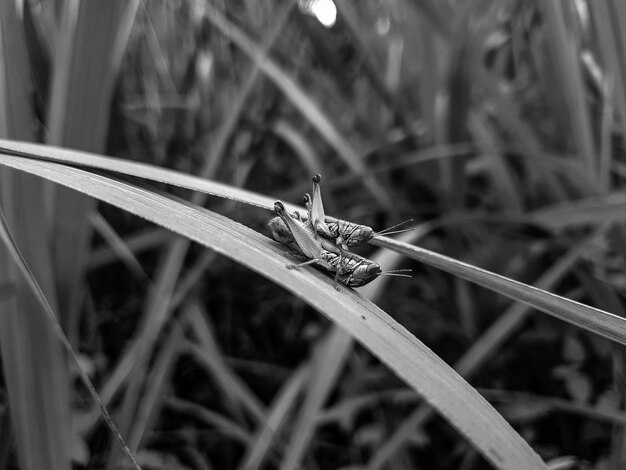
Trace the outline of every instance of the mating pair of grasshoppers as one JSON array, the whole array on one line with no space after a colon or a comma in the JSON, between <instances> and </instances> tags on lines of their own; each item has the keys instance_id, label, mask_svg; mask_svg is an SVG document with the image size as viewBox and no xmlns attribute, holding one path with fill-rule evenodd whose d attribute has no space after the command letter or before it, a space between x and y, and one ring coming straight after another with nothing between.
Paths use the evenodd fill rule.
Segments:
<instances>
[{"instance_id":1,"label":"mating pair of grasshoppers","mask_svg":"<svg viewBox=\"0 0 626 470\"><path fill-rule=\"evenodd\" d=\"M376 263L349 251L350 247L358 246L372 239L376 234L370 227L336 219L325 216L320 189L321 176L316 174L313 178L313 198L308 194L304 195L308 214L306 218L297 213L289 214L280 200L275 203L274 209L277 216L271 220L268 225L275 240L289 248L292 255L303 262L296 264L289 264L286 268L295 269L312 263L335 274L335 288L339 289L338 282L350 287L362 287L383 274L381 267Z\"/></svg>"}]
</instances>

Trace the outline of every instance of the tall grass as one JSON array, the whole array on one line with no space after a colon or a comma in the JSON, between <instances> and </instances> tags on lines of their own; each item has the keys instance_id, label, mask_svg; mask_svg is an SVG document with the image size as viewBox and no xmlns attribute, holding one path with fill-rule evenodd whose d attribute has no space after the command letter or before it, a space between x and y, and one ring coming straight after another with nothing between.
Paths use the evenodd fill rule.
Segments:
<instances>
[{"instance_id":1,"label":"tall grass","mask_svg":"<svg viewBox=\"0 0 626 470\"><path fill-rule=\"evenodd\" d=\"M99 423L105 412L71 379L76 375L46 311L57 312L59 322L140 466L151 468L487 468L559 468L587 461L592 468L623 469L626 454L621 383L626 324L623 318L624 214L625 40L620 26L626 10L615 0L578 2L414 1L338 3L337 24L326 30L311 14L313 2L187 2L82 0L77 2L0 2L2 138L48 144L43 146L0 140L1 203L16 249L0 249L0 351L7 408L0 401L0 438L10 429L13 438L0 440L0 468L119 468L132 462L118 450L119 440ZM415 229L395 241L380 236L361 251L387 269L411 267L413 279L382 277L359 291L332 289L332 281L314 269L287 270L283 249L262 234L276 198L298 203L314 172L323 172L325 206L334 215L380 228L413 217ZM42 294L34 295L24 271L31 273Z\"/></svg>"}]
</instances>

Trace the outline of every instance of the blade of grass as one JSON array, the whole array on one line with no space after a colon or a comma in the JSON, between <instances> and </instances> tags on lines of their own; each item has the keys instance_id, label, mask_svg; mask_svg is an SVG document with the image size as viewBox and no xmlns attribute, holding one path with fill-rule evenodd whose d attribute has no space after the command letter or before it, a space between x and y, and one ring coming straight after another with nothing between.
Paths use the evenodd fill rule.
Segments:
<instances>
[{"instance_id":1,"label":"blade of grass","mask_svg":"<svg viewBox=\"0 0 626 470\"><path fill-rule=\"evenodd\" d=\"M493 186L502 197L502 204L509 212L518 213L522 212L523 205L521 200L522 194L513 173L502 156L502 151L499 147L499 141L490 127L484 113L478 112L471 112L472 117L468 125L482 154L487 166L487 170Z\"/></svg>"},{"instance_id":2,"label":"blade of grass","mask_svg":"<svg viewBox=\"0 0 626 470\"><path fill-rule=\"evenodd\" d=\"M55 161L76 166L84 166L107 171L111 171L189 189L266 209L271 210L276 199L217 182L159 167L96 154L65 149L61 148L0 139L0 151L7 154ZM468 156L474 153L474 146L467 143L451 145L437 145L410 153L396 164L381 166L373 172L381 172L445 158L452 158ZM542 170L562 176L574 173L576 169L566 162L540 152L539 157L527 156L534 163L542 166ZM336 178L331 177L326 180L326 187L342 186L372 172L368 171L366 173ZM306 214L303 208L285 202L288 211L299 211ZM310 183L295 189L298 195L309 189ZM203 200L194 199L194 203L202 204ZM577 174L574 183L581 183ZM289 196L293 196L290 191Z\"/></svg>"},{"instance_id":3,"label":"blade of grass","mask_svg":"<svg viewBox=\"0 0 626 470\"><path fill-rule=\"evenodd\" d=\"M104 151L114 86L138 5L138 0L113 0L105 2L65 2L61 25L55 46L55 56L49 106L47 143L87 150ZM81 292L82 280L88 256L88 245L91 233L87 214L94 210L94 200L63 188L58 188L55 203L53 247L54 264L60 309L64 316L63 321L70 333L75 330L82 296Z\"/></svg>"},{"instance_id":4,"label":"blade of grass","mask_svg":"<svg viewBox=\"0 0 626 470\"><path fill-rule=\"evenodd\" d=\"M482 269L427 250L384 237L376 237L371 243L377 246L384 247L441 270L462 278L520 302L561 320L619 343L626 345L626 320L616 315L565 298L540 289L487 271Z\"/></svg>"},{"instance_id":5,"label":"blade of grass","mask_svg":"<svg viewBox=\"0 0 626 470\"><path fill-rule=\"evenodd\" d=\"M516 402L522 403L526 406L541 405L546 413L553 412L563 412L585 417L601 422L617 424L622 426L626 425L626 414L608 406L599 404L587 404L564 399L557 398L550 396L543 396L529 393L504 390L478 389L484 397L493 402L507 403Z\"/></svg>"},{"instance_id":6,"label":"blade of grass","mask_svg":"<svg viewBox=\"0 0 626 470\"><path fill-rule=\"evenodd\" d=\"M182 413L201 421L205 422L209 427L217 429L221 433L246 446L251 440L249 432L237 423L213 411L207 409L195 403L170 396L166 403L169 409Z\"/></svg>"},{"instance_id":7,"label":"blade of grass","mask_svg":"<svg viewBox=\"0 0 626 470\"><path fill-rule=\"evenodd\" d=\"M231 403L231 409L238 411L240 407L246 411L246 415L250 417L258 424L264 422L266 418L264 405L239 377L237 377L223 359L223 355L219 350L213 333L198 302L193 302L184 309L184 315L188 321L194 335L201 344L190 344L185 350L204 367L213 377L224 395L226 401Z\"/></svg>"},{"instance_id":8,"label":"blade of grass","mask_svg":"<svg viewBox=\"0 0 626 470\"><path fill-rule=\"evenodd\" d=\"M263 236L235 222L204 209L196 207L111 179L62 165L14 157L0 156L0 163L43 177L75 189L171 229L238 262L280 284L348 331L412 387L470 441L485 458L498 468L511 469L545 469L543 462L490 405L440 359L386 313L350 289L343 288L338 292L331 288L332 281L321 273L313 270L293 271L284 268L288 261L281 248Z\"/></svg>"},{"instance_id":9,"label":"blade of grass","mask_svg":"<svg viewBox=\"0 0 626 470\"><path fill-rule=\"evenodd\" d=\"M150 368L150 372L148 376L145 391L139 404L139 408L135 417L135 423L132 429L133 433L128 438L129 446L133 448L138 448L144 439L146 434L154 424L158 417L158 413L163 405L164 398L166 394L169 382L170 375L180 353L183 342L183 337L181 329L179 325L175 323L167 335L162 346Z\"/></svg>"},{"instance_id":10,"label":"blade of grass","mask_svg":"<svg viewBox=\"0 0 626 470\"><path fill-rule=\"evenodd\" d=\"M53 329L54 333L65 348L78 369L80 378L99 407L102 414L108 426L114 434L129 459L132 463L134 468L141 470L134 457L125 442L124 439L111 419L107 410L102 403L94 387L73 348L68 338L65 334L60 324L57 316L47 298L44 292L19 249L8 227L4 216L4 212L0 209L0 237L5 245L18 268L26 281L34 299L42 306L48 321L43 323L48 325Z\"/></svg>"},{"instance_id":11,"label":"blade of grass","mask_svg":"<svg viewBox=\"0 0 626 470\"><path fill-rule=\"evenodd\" d=\"M613 152L613 130L615 126L614 104L613 101L613 81L608 79L603 82L602 89L602 106L599 145L598 172L598 179L597 184L601 193L605 194L609 192L611 187L611 167Z\"/></svg>"},{"instance_id":12,"label":"blade of grass","mask_svg":"<svg viewBox=\"0 0 626 470\"><path fill-rule=\"evenodd\" d=\"M352 349L353 339L344 329L333 327L323 340L319 342L313 357L312 366L309 376L309 384L300 410L291 434L292 438L287 442L287 451L280 465L280 470L288 470L302 467L303 458L316 429L321 410L337 382L340 373L344 366L348 353Z\"/></svg>"},{"instance_id":13,"label":"blade of grass","mask_svg":"<svg viewBox=\"0 0 626 470\"><path fill-rule=\"evenodd\" d=\"M623 221L626 216L626 195L620 191L607 194L601 197L595 197L559 203L542 208L532 213L531 216L537 223L555 230L560 230L589 225L596 225L601 224L607 221Z\"/></svg>"},{"instance_id":14,"label":"blade of grass","mask_svg":"<svg viewBox=\"0 0 626 470\"><path fill-rule=\"evenodd\" d=\"M417 260L459 276L490 289L524 303L528 303L539 310L567 321L623 344L626 340L624 324L620 318L610 314L526 285L432 252L413 246L396 242L386 237L376 237L371 243L403 254ZM131 167L138 177L141 167L147 172L143 176L147 178L154 178L159 181L189 187L193 185L195 189L213 193L244 202L248 193L211 182L170 172L145 165L139 166L130 165L126 162L117 161L113 164L115 160L81 153L81 157L85 154L92 162L102 166L108 163L109 169L120 171ZM22 148L35 149L40 156L48 152L48 157L62 155L66 158L74 152L65 150L53 149L21 143L12 143L0 140L0 145L13 148ZM250 201L255 205L269 209L271 198L251 194ZM613 211L618 211L624 197L617 194L602 200L609 204L614 203ZM290 209L299 210L296 206L285 205ZM567 315L568 308L572 315ZM76 154L71 158L76 160Z\"/></svg>"},{"instance_id":15,"label":"blade of grass","mask_svg":"<svg viewBox=\"0 0 626 470\"><path fill-rule=\"evenodd\" d=\"M556 110L556 115L568 119L566 135L566 142L571 150L576 153L581 164L589 174L596 175L594 135L587 103L587 92L585 87L580 65L580 47L576 35L568 28L567 19L573 20L567 14L572 5L554 1L540 2L536 5L540 11L545 22L546 45L548 57L546 63L550 67L546 72L547 84L551 92L548 96L554 97L558 106Z\"/></svg>"},{"instance_id":16,"label":"blade of grass","mask_svg":"<svg viewBox=\"0 0 626 470\"><path fill-rule=\"evenodd\" d=\"M598 50L607 75L605 79L612 84L610 96L605 96L607 106L615 106L621 119L617 120L622 129L622 135L626 135L626 96L626 36L623 32L623 25L626 18L626 10L619 0L600 0L586 3L594 28L594 33L591 37L595 46Z\"/></svg>"},{"instance_id":17,"label":"blade of grass","mask_svg":"<svg viewBox=\"0 0 626 470\"><path fill-rule=\"evenodd\" d=\"M133 255L156 248L164 245L175 236L169 232L159 228L150 228L150 229L133 234L127 237L122 238L121 242ZM108 264L116 261L120 255L112 247L106 246L102 246L93 250L90 255L89 264L89 269L97 269Z\"/></svg>"},{"instance_id":18,"label":"blade of grass","mask_svg":"<svg viewBox=\"0 0 626 470\"><path fill-rule=\"evenodd\" d=\"M248 447L242 463L239 468L242 470L257 470L261 467L269 452L273 446L278 446L275 442L281 434L282 428L285 426L297 399L309 376L309 371L310 365L299 367L285 383L277 394L267 414L267 418L257 429L256 435L251 443Z\"/></svg>"},{"instance_id":19,"label":"blade of grass","mask_svg":"<svg viewBox=\"0 0 626 470\"><path fill-rule=\"evenodd\" d=\"M0 311L0 345L3 374L10 405L9 411L14 432L14 442L20 467L24 470L51 468L61 470L70 469L71 441L69 400L67 373L63 349L56 339L52 326L42 320L43 308L32 296L26 281L19 273L4 246L0 246L0 285L15 286L11 296L2 300ZM32 111L32 77L25 44L23 18L19 11L19 2L0 2L0 137L35 140L36 121ZM50 243L43 182L27 175L4 168L0 172L0 200L16 238L37 279L52 303L57 304L49 250Z\"/></svg>"},{"instance_id":20,"label":"blade of grass","mask_svg":"<svg viewBox=\"0 0 626 470\"><path fill-rule=\"evenodd\" d=\"M148 276L130 248L121 238L104 218L97 212L91 214L89 218L92 226L100 236L104 239L111 249L116 257L123 262L129 271L139 280L143 282L149 282L150 280Z\"/></svg>"}]
</instances>

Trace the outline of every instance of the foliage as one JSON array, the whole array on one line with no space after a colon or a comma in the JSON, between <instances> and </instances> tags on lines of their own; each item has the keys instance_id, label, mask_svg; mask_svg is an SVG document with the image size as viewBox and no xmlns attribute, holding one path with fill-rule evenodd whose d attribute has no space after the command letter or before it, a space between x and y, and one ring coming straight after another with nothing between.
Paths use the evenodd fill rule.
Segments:
<instances>
[{"instance_id":1,"label":"foliage","mask_svg":"<svg viewBox=\"0 0 626 470\"><path fill-rule=\"evenodd\" d=\"M116 468L130 465L86 388L77 381L76 364L68 364L52 320L43 315L54 311L78 359L142 468L506 468L566 468L619 469L625 465L623 368L626 337L622 297L625 249L624 212L626 89L623 25L626 9L616 0L568 2L468 0L396 0L338 1L336 24L326 28L314 17L315 1L216 2L209 0L77 2L45 1L7 2L0 5L2 138L49 144L44 147L0 140L0 200L10 234L3 235L0 328L0 468ZM413 279L381 278L361 290L336 293L329 278L312 268L295 272L284 269L288 260L265 228L275 199L299 203L315 172L324 175L324 203L329 214L380 229L411 217L415 228L395 241L380 237L359 252L387 268L412 268ZM59 150L51 144L95 153Z\"/></svg>"}]
</instances>

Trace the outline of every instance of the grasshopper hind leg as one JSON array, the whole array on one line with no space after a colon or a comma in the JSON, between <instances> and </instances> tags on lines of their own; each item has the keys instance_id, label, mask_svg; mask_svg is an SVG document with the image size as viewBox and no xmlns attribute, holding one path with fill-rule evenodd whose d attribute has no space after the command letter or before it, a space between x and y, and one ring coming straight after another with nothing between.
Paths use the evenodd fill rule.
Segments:
<instances>
[{"instance_id":1,"label":"grasshopper hind leg","mask_svg":"<svg viewBox=\"0 0 626 470\"><path fill-rule=\"evenodd\" d=\"M347 259L345 255L345 251L341 245L336 246L339 250L338 258L336 266L333 286L337 291L341 291L340 284L344 284L343 280L340 280L340 276L342 276L350 271L348 264L346 263Z\"/></svg>"},{"instance_id":2,"label":"grasshopper hind leg","mask_svg":"<svg viewBox=\"0 0 626 470\"><path fill-rule=\"evenodd\" d=\"M319 261L318 259L311 259L302 263L294 264L291 263L285 265L287 269L292 269L296 270L300 268L301 267L313 264Z\"/></svg>"}]
</instances>

